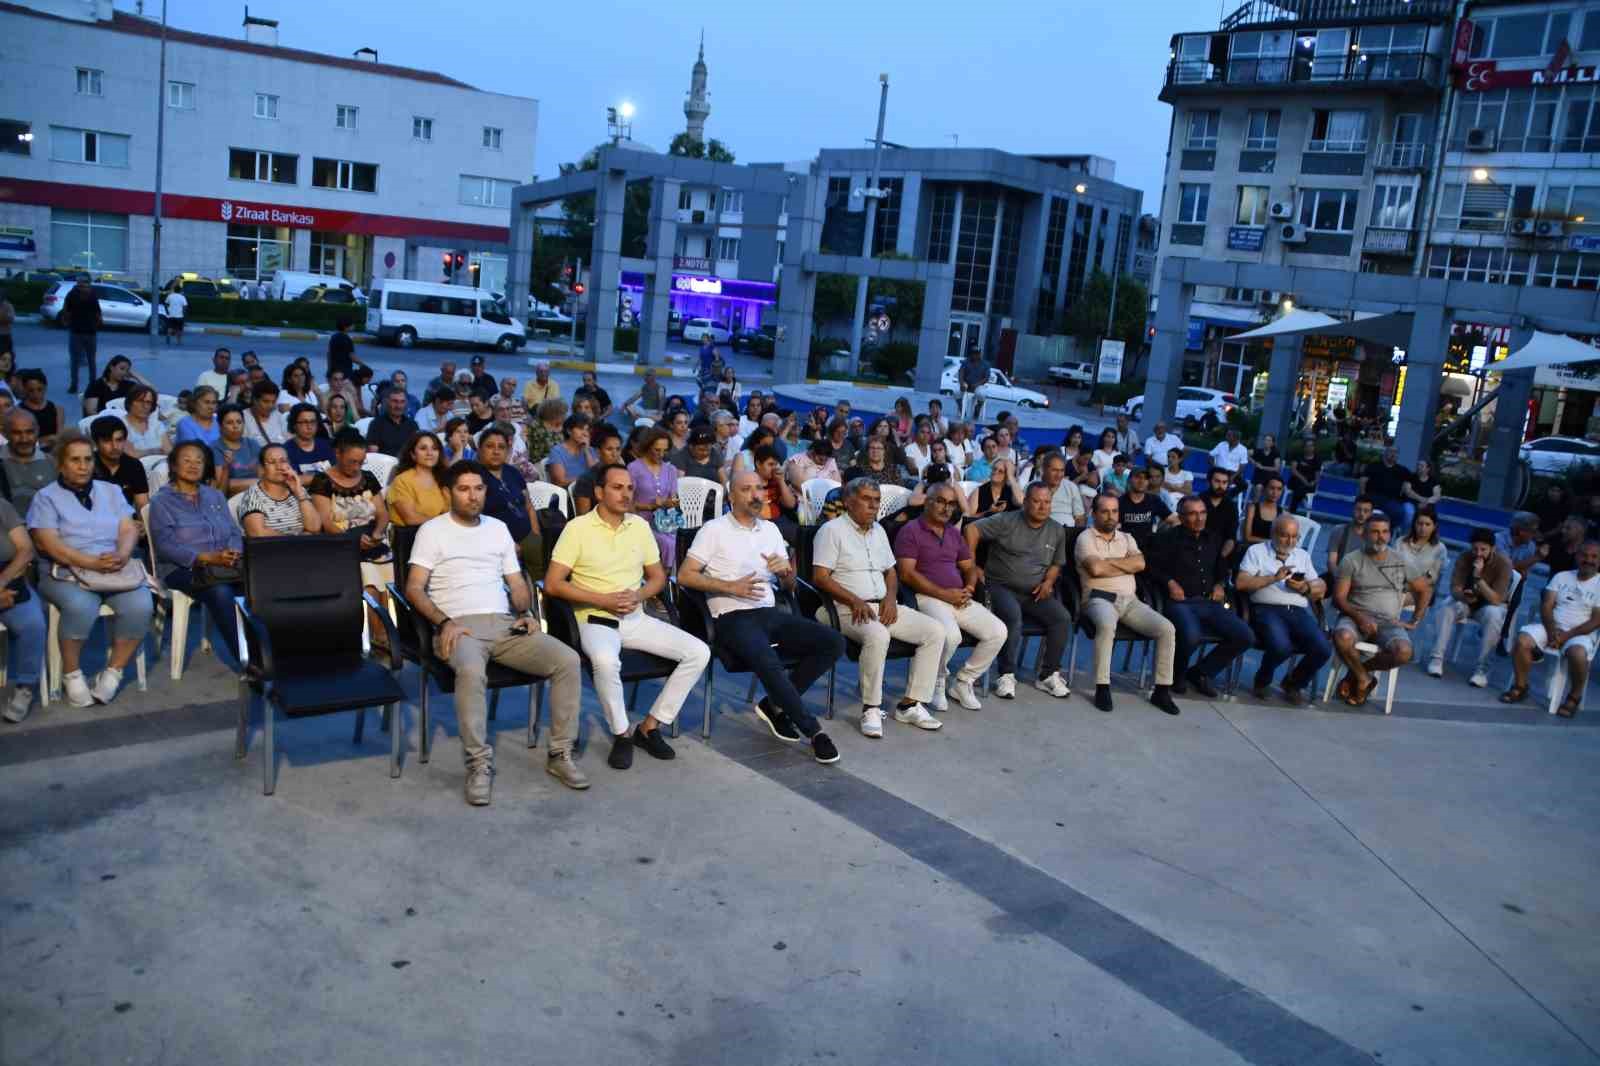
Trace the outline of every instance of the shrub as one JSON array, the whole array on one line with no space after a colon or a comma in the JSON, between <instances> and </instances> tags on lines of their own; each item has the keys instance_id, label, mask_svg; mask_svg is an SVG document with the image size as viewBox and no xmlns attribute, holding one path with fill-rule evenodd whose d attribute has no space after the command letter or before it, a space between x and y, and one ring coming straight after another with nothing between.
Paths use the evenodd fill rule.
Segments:
<instances>
[{"instance_id":1,"label":"shrub","mask_svg":"<svg viewBox=\"0 0 1600 1066\"><path fill-rule=\"evenodd\" d=\"M871 355L872 366L885 381L891 384L909 384L916 367L918 354L917 346L908 342L893 342L879 346Z\"/></svg>"},{"instance_id":2,"label":"shrub","mask_svg":"<svg viewBox=\"0 0 1600 1066\"><path fill-rule=\"evenodd\" d=\"M12 304L17 315L38 313L48 283L37 282L11 281L5 284L3 291L5 296Z\"/></svg>"}]
</instances>

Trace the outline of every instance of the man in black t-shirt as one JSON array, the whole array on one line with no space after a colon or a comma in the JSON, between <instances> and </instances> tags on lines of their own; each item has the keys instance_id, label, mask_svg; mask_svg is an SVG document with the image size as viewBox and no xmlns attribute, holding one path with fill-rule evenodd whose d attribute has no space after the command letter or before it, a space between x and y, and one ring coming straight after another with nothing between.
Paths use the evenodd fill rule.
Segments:
<instances>
[{"instance_id":1,"label":"man in black t-shirt","mask_svg":"<svg viewBox=\"0 0 1600 1066\"><path fill-rule=\"evenodd\" d=\"M1120 499L1120 511L1119 528L1133 537L1142 554L1147 554L1149 540L1161 526L1175 522L1170 509L1161 498L1148 492L1149 484L1148 471L1140 466L1129 471L1128 490Z\"/></svg>"},{"instance_id":2,"label":"man in black t-shirt","mask_svg":"<svg viewBox=\"0 0 1600 1066\"><path fill-rule=\"evenodd\" d=\"M95 451L93 479L112 483L121 488L128 503L137 511L149 502L150 490L147 474L141 461L125 456L123 449L127 436L126 427L122 420L114 415L104 415L90 423L90 436Z\"/></svg>"},{"instance_id":3,"label":"man in black t-shirt","mask_svg":"<svg viewBox=\"0 0 1600 1066\"><path fill-rule=\"evenodd\" d=\"M605 389L598 385L594 371L585 371L582 375L582 383L574 393L574 402L581 397L589 397L594 407L594 417L597 421L606 419L612 411L612 401Z\"/></svg>"},{"instance_id":4,"label":"man in black t-shirt","mask_svg":"<svg viewBox=\"0 0 1600 1066\"><path fill-rule=\"evenodd\" d=\"M1308 495L1313 493L1323 464L1317 453L1314 440L1307 438L1303 443L1302 454L1290 460L1288 472L1288 486L1290 497L1287 507L1292 511L1297 511Z\"/></svg>"},{"instance_id":5,"label":"man in black t-shirt","mask_svg":"<svg viewBox=\"0 0 1600 1066\"><path fill-rule=\"evenodd\" d=\"M336 370L343 372L348 380L354 378L354 367L358 361L354 357L354 344L350 334L352 323L348 318L340 318L336 325L336 332L329 337L327 353L327 372L331 373Z\"/></svg>"},{"instance_id":6,"label":"man in black t-shirt","mask_svg":"<svg viewBox=\"0 0 1600 1066\"><path fill-rule=\"evenodd\" d=\"M1373 498L1377 509L1392 515L1399 515L1403 485L1412 477L1410 471L1398 463L1398 450L1392 446L1385 448L1381 460L1367 465L1363 472L1360 483L1360 492Z\"/></svg>"}]
</instances>

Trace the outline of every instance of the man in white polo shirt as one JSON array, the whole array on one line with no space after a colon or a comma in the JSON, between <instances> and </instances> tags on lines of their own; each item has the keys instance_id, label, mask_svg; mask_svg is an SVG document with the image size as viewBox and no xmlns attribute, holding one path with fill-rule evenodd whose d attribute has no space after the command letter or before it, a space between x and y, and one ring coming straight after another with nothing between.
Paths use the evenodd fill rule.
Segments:
<instances>
[{"instance_id":1,"label":"man in white polo shirt","mask_svg":"<svg viewBox=\"0 0 1600 1066\"><path fill-rule=\"evenodd\" d=\"M1272 525L1272 541L1253 544L1245 554L1235 583L1239 591L1251 596L1251 625L1263 654L1252 685L1252 695L1259 700L1265 698L1274 673L1280 665L1296 654L1302 656L1297 666L1286 675L1282 683L1283 696L1291 705L1302 706L1307 702L1305 690L1332 655L1332 645L1309 607L1312 600L1320 600L1326 593L1326 583L1319 578L1310 554L1299 545L1299 519L1282 511Z\"/></svg>"},{"instance_id":2,"label":"man in white polo shirt","mask_svg":"<svg viewBox=\"0 0 1600 1066\"><path fill-rule=\"evenodd\" d=\"M493 750L486 738L486 667L491 660L514 670L548 679L552 723L546 770L571 789L588 789L588 779L571 759L576 740L581 682L579 658L572 649L544 633L530 612L531 598L514 543L503 521L482 514L488 476L476 461L459 461L451 467L444 478L452 509L420 526L409 561L405 587L407 600L436 629L435 650L455 671L455 706L467 770L465 798L474 807L491 803Z\"/></svg>"},{"instance_id":3,"label":"man in white polo shirt","mask_svg":"<svg viewBox=\"0 0 1600 1066\"><path fill-rule=\"evenodd\" d=\"M1224 470L1230 474L1235 490L1242 485L1242 469L1250 460L1248 449L1241 443L1239 431L1228 428L1224 441L1218 443L1210 452L1212 468Z\"/></svg>"},{"instance_id":4,"label":"man in white polo shirt","mask_svg":"<svg viewBox=\"0 0 1600 1066\"><path fill-rule=\"evenodd\" d=\"M677 576L681 586L706 593L709 610L716 621L714 650L724 659L756 674L767 693L755 706L756 714L777 739L791 743L809 738L817 762L838 762L838 750L804 706L803 695L845 652L845 638L831 627L777 608L771 582L775 578L792 591L796 578L786 544L778 527L760 516L765 502L765 485L754 471L741 471L730 480L729 513L700 527ZM799 656L794 668L785 671L782 659Z\"/></svg>"},{"instance_id":5,"label":"man in white polo shirt","mask_svg":"<svg viewBox=\"0 0 1600 1066\"><path fill-rule=\"evenodd\" d=\"M1159 463L1164 468L1167 464L1168 454L1173 448L1184 446L1181 437L1168 432L1167 424L1163 421L1158 421L1155 426L1154 434L1145 440L1143 450L1148 460Z\"/></svg>"}]
</instances>

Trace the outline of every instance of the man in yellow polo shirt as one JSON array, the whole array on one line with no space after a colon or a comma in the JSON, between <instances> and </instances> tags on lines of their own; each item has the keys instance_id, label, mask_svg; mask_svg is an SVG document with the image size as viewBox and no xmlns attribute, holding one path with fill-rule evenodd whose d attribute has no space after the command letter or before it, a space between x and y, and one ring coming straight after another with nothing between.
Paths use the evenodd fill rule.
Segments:
<instances>
[{"instance_id":1,"label":"man in yellow polo shirt","mask_svg":"<svg viewBox=\"0 0 1600 1066\"><path fill-rule=\"evenodd\" d=\"M614 737L608 764L618 770L630 768L635 745L660 760L675 757L658 727L671 724L710 658L707 644L685 632L646 614L641 605L664 589L666 575L651 526L633 511L633 481L624 465L610 464L595 472L595 509L568 522L556 544L544 581L546 593L571 602L578 620L581 646L590 663L595 688ZM630 732L619 661L624 649L641 651L678 662L645 719Z\"/></svg>"}]
</instances>

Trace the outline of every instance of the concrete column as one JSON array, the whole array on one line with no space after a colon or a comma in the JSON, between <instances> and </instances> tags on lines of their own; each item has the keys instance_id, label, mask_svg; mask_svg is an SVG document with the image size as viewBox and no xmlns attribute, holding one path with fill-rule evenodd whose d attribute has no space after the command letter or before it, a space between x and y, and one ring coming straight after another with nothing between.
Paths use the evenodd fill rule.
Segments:
<instances>
[{"instance_id":1,"label":"concrete column","mask_svg":"<svg viewBox=\"0 0 1600 1066\"><path fill-rule=\"evenodd\" d=\"M776 344L773 371L775 384L803 383L807 376L815 299L816 273L803 269L803 258L807 251L815 251L820 243L826 183L813 174L810 178L793 183L790 191L777 313L782 339Z\"/></svg>"},{"instance_id":2,"label":"concrete column","mask_svg":"<svg viewBox=\"0 0 1600 1066\"><path fill-rule=\"evenodd\" d=\"M953 287L953 271L945 267L941 270L931 270L925 285L923 312L918 339L918 356L914 376L914 387L918 392L939 393L947 349L950 317L949 311Z\"/></svg>"},{"instance_id":3,"label":"concrete column","mask_svg":"<svg viewBox=\"0 0 1600 1066\"><path fill-rule=\"evenodd\" d=\"M1287 437L1292 426L1301 358L1302 337L1298 335L1274 337L1269 367L1268 386L1260 432L1273 434L1277 439L1280 450L1288 455Z\"/></svg>"},{"instance_id":4,"label":"concrete column","mask_svg":"<svg viewBox=\"0 0 1600 1066\"><path fill-rule=\"evenodd\" d=\"M652 196L648 227L646 258L653 263L653 271L645 280L641 311L643 319L639 340L637 363L641 365L664 363L667 349L673 262L677 236L677 205L682 180L657 177L652 180Z\"/></svg>"},{"instance_id":5,"label":"concrete column","mask_svg":"<svg viewBox=\"0 0 1600 1066\"><path fill-rule=\"evenodd\" d=\"M1031 197L1024 203L1019 232L1018 265L1011 311L1019 333L1033 333L1035 312L1038 306L1049 199L1047 194L1039 197Z\"/></svg>"},{"instance_id":6,"label":"concrete column","mask_svg":"<svg viewBox=\"0 0 1600 1066\"><path fill-rule=\"evenodd\" d=\"M913 172L902 175L900 210L900 218L895 251L901 255L911 257L916 256L916 240L920 207L922 179L920 173Z\"/></svg>"},{"instance_id":7,"label":"concrete column","mask_svg":"<svg viewBox=\"0 0 1600 1066\"><path fill-rule=\"evenodd\" d=\"M1410 338L1406 347L1407 384L1402 399L1395 440L1400 464L1412 468L1418 459L1429 456L1435 431L1443 369L1449 338L1451 315L1441 303L1421 302L1415 309Z\"/></svg>"},{"instance_id":8,"label":"concrete column","mask_svg":"<svg viewBox=\"0 0 1600 1066\"><path fill-rule=\"evenodd\" d=\"M1144 393L1144 402L1139 423L1142 430L1151 430L1158 421L1173 422L1184 363L1188 321L1195 288L1178 280L1163 278L1160 283L1158 308L1155 320L1155 329Z\"/></svg>"},{"instance_id":9,"label":"concrete column","mask_svg":"<svg viewBox=\"0 0 1600 1066\"><path fill-rule=\"evenodd\" d=\"M609 362L613 360L620 276L621 243L626 191L626 171L605 170L596 182L594 233L589 266L589 296L584 357L591 362Z\"/></svg>"},{"instance_id":10,"label":"concrete column","mask_svg":"<svg viewBox=\"0 0 1600 1066\"><path fill-rule=\"evenodd\" d=\"M535 205L513 205L509 237L506 297L512 318L526 322L529 306L529 288L535 248Z\"/></svg>"},{"instance_id":11,"label":"concrete column","mask_svg":"<svg viewBox=\"0 0 1600 1066\"><path fill-rule=\"evenodd\" d=\"M1528 405L1536 371L1530 369L1500 374L1500 388L1495 401L1495 417L1482 467L1478 503L1501 508L1514 506L1518 479L1515 475L1528 412ZM1532 338L1532 329L1524 327L1512 330L1509 342L1510 351L1516 352Z\"/></svg>"}]
</instances>

